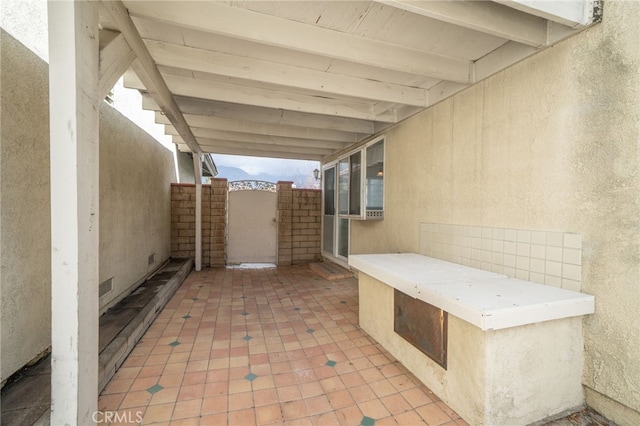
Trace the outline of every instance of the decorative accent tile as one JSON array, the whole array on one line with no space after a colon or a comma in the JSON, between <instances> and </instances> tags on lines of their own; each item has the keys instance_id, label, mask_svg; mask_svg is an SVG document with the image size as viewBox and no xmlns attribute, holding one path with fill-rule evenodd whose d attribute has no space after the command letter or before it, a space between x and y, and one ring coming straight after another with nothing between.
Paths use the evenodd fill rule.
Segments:
<instances>
[{"instance_id":1,"label":"decorative accent tile","mask_svg":"<svg viewBox=\"0 0 640 426\"><path fill-rule=\"evenodd\" d=\"M315 330L311 328L310 328L305 331L308 333L314 333Z\"/></svg>"},{"instance_id":2,"label":"decorative accent tile","mask_svg":"<svg viewBox=\"0 0 640 426\"><path fill-rule=\"evenodd\" d=\"M341 304L345 304L348 302L344 301L340 301Z\"/></svg>"},{"instance_id":3,"label":"decorative accent tile","mask_svg":"<svg viewBox=\"0 0 640 426\"><path fill-rule=\"evenodd\" d=\"M300 311L302 309L298 307L297 307L293 309L296 311Z\"/></svg>"},{"instance_id":4,"label":"decorative accent tile","mask_svg":"<svg viewBox=\"0 0 640 426\"><path fill-rule=\"evenodd\" d=\"M337 362L332 360L328 360L325 364L326 366L333 367L337 364Z\"/></svg>"},{"instance_id":5,"label":"decorative accent tile","mask_svg":"<svg viewBox=\"0 0 640 426\"><path fill-rule=\"evenodd\" d=\"M148 388L147 391L152 394L154 394L164 389L162 385L157 384Z\"/></svg>"},{"instance_id":6,"label":"decorative accent tile","mask_svg":"<svg viewBox=\"0 0 640 426\"><path fill-rule=\"evenodd\" d=\"M192 298L191 300L195 301L200 300L196 297Z\"/></svg>"},{"instance_id":7,"label":"decorative accent tile","mask_svg":"<svg viewBox=\"0 0 640 426\"><path fill-rule=\"evenodd\" d=\"M254 337L247 335L242 338L246 341L252 340L251 339Z\"/></svg>"},{"instance_id":8,"label":"decorative accent tile","mask_svg":"<svg viewBox=\"0 0 640 426\"><path fill-rule=\"evenodd\" d=\"M251 382L257 378L258 376L252 373L250 373L244 377L247 380Z\"/></svg>"},{"instance_id":9,"label":"decorative accent tile","mask_svg":"<svg viewBox=\"0 0 640 426\"><path fill-rule=\"evenodd\" d=\"M376 420L367 416L364 416L361 421L360 426L374 426L376 421Z\"/></svg>"},{"instance_id":10,"label":"decorative accent tile","mask_svg":"<svg viewBox=\"0 0 640 426\"><path fill-rule=\"evenodd\" d=\"M175 347L179 345L181 343L178 341L174 341L168 344L171 345L169 346Z\"/></svg>"},{"instance_id":11,"label":"decorative accent tile","mask_svg":"<svg viewBox=\"0 0 640 426\"><path fill-rule=\"evenodd\" d=\"M189 315L185 315L181 318L186 319L193 318Z\"/></svg>"},{"instance_id":12,"label":"decorative accent tile","mask_svg":"<svg viewBox=\"0 0 640 426\"><path fill-rule=\"evenodd\" d=\"M249 314L248 312L242 312L241 315L246 316L250 315Z\"/></svg>"}]
</instances>

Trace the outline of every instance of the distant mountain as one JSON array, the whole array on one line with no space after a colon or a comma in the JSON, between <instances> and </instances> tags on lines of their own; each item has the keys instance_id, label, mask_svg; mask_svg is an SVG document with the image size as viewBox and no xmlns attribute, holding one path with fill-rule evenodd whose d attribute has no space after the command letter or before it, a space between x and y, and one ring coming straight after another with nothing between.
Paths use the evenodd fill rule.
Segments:
<instances>
[{"instance_id":1,"label":"distant mountain","mask_svg":"<svg viewBox=\"0 0 640 426\"><path fill-rule=\"evenodd\" d=\"M311 175L295 174L291 175L277 174L279 175L262 173L253 175L238 167L217 165L218 173L217 178L226 178L229 182L241 180L256 180L276 183L279 181L292 181L295 187L302 188L307 187L309 188L314 187L315 181Z\"/></svg>"},{"instance_id":2,"label":"distant mountain","mask_svg":"<svg viewBox=\"0 0 640 426\"><path fill-rule=\"evenodd\" d=\"M226 166L217 165L218 172L217 178L225 178L229 181L246 180L256 179L241 168Z\"/></svg>"}]
</instances>

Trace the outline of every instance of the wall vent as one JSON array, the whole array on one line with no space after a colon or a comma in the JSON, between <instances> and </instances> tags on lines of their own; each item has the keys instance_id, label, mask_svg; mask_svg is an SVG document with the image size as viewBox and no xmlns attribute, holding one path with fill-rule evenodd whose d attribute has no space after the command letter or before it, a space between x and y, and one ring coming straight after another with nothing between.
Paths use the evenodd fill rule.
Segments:
<instances>
[{"instance_id":1,"label":"wall vent","mask_svg":"<svg viewBox=\"0 0 640 426\"><path fill-rule=\"evenodd\" d=\"M112 277L108 279L99 284L99 297L102 297L107 294L113 290L113 277Z\"/></svg>"},{"instance_id":2,"label":"wall vent","mask_svg":"<svg viewBox=\"0 0 640 426\"><path fill-rule=\"evenodd\" d=\"M151 254L148 258L148 265L153 265L155 262L155 253Z\"/></svg>"}]
</instances>

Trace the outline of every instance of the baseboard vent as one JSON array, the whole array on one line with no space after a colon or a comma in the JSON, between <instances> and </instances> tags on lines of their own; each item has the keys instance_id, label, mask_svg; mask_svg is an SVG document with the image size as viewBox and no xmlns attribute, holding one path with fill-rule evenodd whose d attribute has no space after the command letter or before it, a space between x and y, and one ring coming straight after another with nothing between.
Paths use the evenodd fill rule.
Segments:
<instances>
[{"instance_id":1,"label":"baseboard vent","mask_svg":"<svg viewBox=\"0 0 640 426\"><path fill-rule=\"evenodd\" d=\"M107 294L113 290L113 277L112 277L108 279L99 284L99 297L102 297Z\"/></svg>"}]
</instances>

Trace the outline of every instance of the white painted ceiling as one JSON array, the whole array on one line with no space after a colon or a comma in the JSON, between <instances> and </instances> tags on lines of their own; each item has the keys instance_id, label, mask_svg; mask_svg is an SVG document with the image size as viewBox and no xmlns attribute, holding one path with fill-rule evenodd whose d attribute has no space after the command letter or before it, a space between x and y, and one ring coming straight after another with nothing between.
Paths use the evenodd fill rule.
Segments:
<instances>
[{"instance_id":1,"label":"white painted ceiling","mask_svg":"<svg viewBox=\"0 0 640 426\"><path fill-rule=\"evenodd\" d=\"M423 1L401 0L360 1L124 1L121 17L101 9L101 27L121 32L138 59L125 74L125 85L143 92L143 108L157 111L155 116L182 151L320 160L364 139L469 86L581 30L598 19L598 2L583 0L562 2L540 1ZM159 88L165 83L169 93Z\"/></svg>"}]
</instances>

